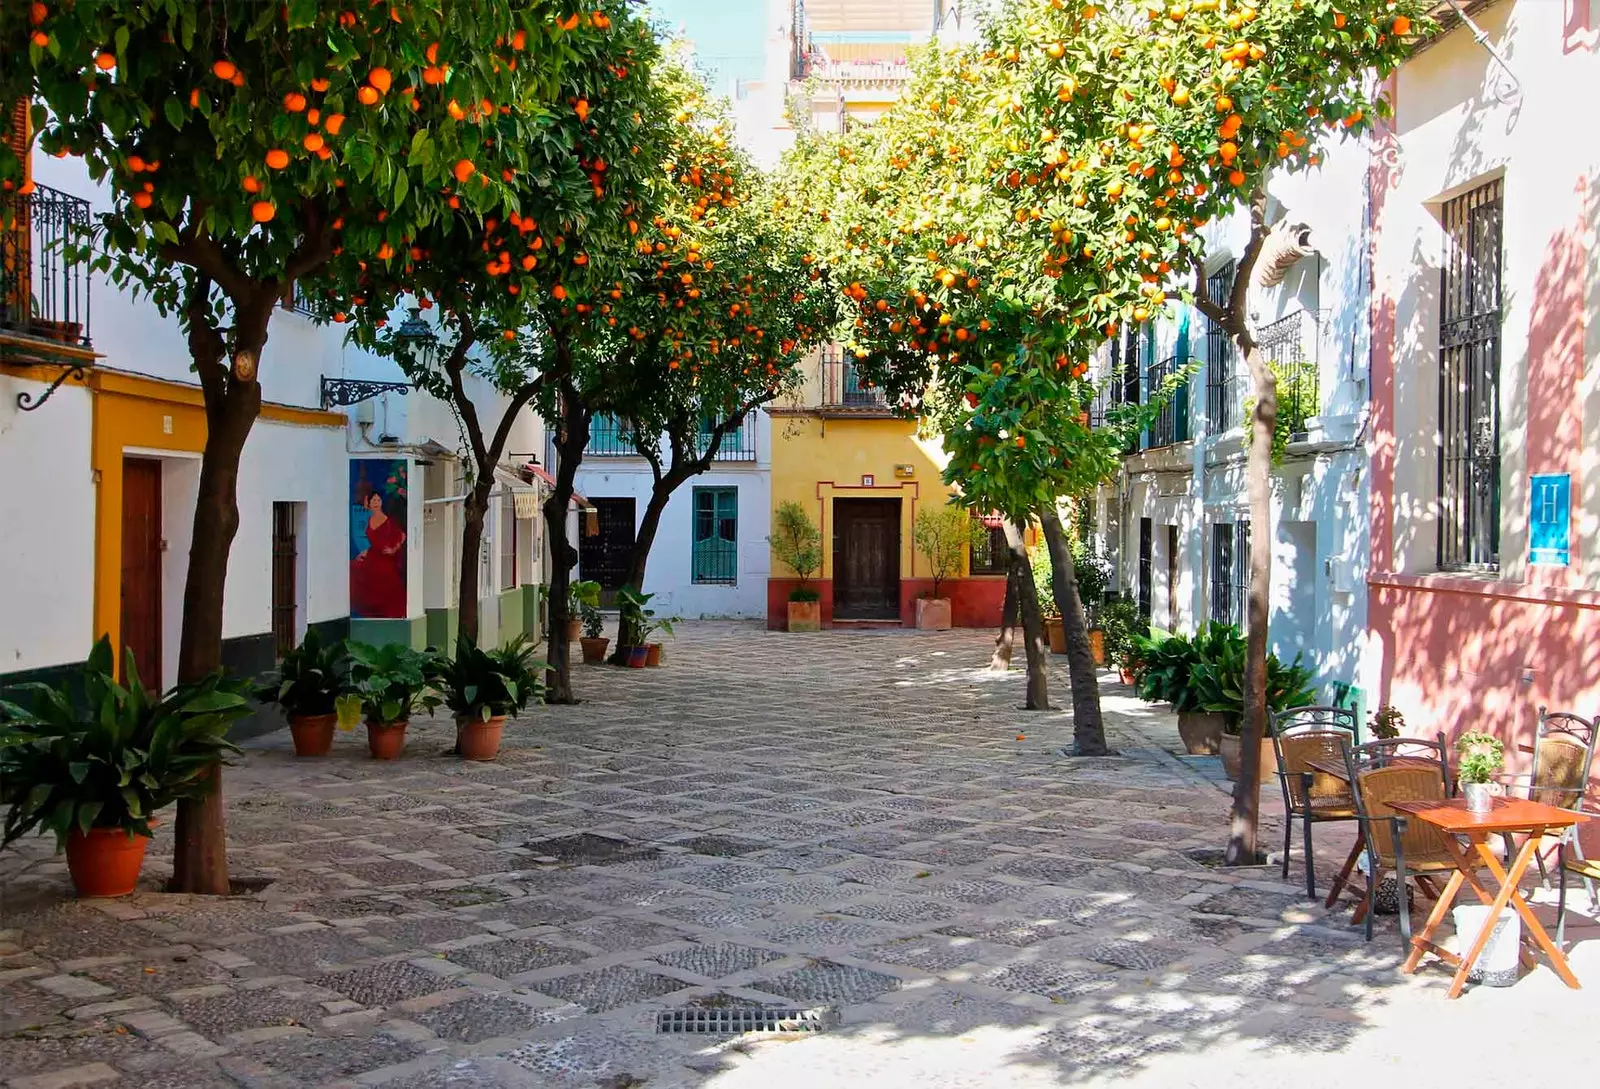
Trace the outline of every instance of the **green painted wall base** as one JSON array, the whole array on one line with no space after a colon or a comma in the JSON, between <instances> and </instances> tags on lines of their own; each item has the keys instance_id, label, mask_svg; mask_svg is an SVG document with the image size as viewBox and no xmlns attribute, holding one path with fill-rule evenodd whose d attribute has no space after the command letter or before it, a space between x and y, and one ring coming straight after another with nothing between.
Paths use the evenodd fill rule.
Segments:
<instances>
[{"instance_id":1,"label":"green painted wall base","mask_svg":"<svg viewBox=\"0 0 1600 1089\"><path fill-rule=\"evenodd\" d=\"M523 595L519 587L498 594L499 628L500 641L504 643L523 631Z\"/></svg>"},{"instance_id":2,"label":"green painted wall base","mask_svg":"<svg viewBox=\"0 0 1600 1089\"><path fill-rule=\"evenodd\" d=\"M425 649L429 644L429 622L426 616L404 619L363 619L351 618L350 623L350 637L353 641L376 645L395 643L408 645L417 650Z\"/></svg>"},{"instance_id":3,"label":"green painted wall base","mask_svg":"<svg viewBox=\"0 0 1600 1089\"><path fill-rule=\"evenodd\" d=\"M522 601L522 631L532 636L537 635L540 629L540 613L543 587L537 584L529 584L521 587Z\"/></svg>"},{"instance_id":4,"label":"green painted wall base","mask_svg":"<svg viewBox=\"0 0 1600 1089\"><path fill-rule=\"evenodd\" d=\"M459 630L459 613L455 607L426 609L426 632L427 644L437 649L453 653Z\"/></svg>"}]
</instances>

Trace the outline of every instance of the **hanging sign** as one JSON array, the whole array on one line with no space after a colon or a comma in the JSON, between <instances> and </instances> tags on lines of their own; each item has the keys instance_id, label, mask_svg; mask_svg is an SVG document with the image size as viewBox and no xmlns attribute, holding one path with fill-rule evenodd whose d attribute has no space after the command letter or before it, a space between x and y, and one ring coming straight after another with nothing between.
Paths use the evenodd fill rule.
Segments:
<instances>
[{"instance_id":1,"label":"hanging sign","mask_svg":"<svg viewBox=\"0 0 1600 1089\"><path fill-rule=\"evenodd\" d=\"M1530 500L1530 548L1529 563L1537 565L1568 566L1570 562L1570 474L1536 474L1531 477Z\"/></svg>"}]
</instances>

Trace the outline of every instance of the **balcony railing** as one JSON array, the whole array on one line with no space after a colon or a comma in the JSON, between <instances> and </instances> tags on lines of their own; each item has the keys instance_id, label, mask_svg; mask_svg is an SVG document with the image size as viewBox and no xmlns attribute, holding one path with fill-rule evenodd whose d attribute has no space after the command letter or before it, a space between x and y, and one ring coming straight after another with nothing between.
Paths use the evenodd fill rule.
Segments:
<instances>
[{"instance_id":1,"label":"balcony railing","mask_svg":"<svg viewBox=\"0 0 1600 1089\"><path fill-rule=\"evenodd\" d=\"M631 433L620 419L607 415L596 415L591 422L589 441L584 451L585 457L639 457Z\"/></svg>"},{"instance_id":2,"label":"balcony railing","mask_svg":"<svg viewBox=\"0 0 1600 1089\"><path fill-rule=\"evenodd\" d=\"M1281 442L1302 441L1306 436L1309 420L1320 413L1318 368L1315 360L1306 358L1303 336L1309 318L1313 337L1317 335L1315 320L1302 310L1261 328L1257 339L1277 381L1278 419L1277 431Z\"/></svg>"},{"instance_id":3,"label":"balcony railing","mask_svg":"<svg viewBox=\"0 0 1600 1089\"><path fill-rule=\"evenodd\" d=\"M37 184L29 194L10 193L0 196L0 330L80 348L91 348L89 259L88 248L92 233L89 201Z\"/></svg>"},{"instance_id":4,"label":"balcony railing","mask_svg":"<svg viewBox=\"0 0 1600 1089\"><path fill-rule=\"evenodd\" d=\"M1186 405L1180 404L1181 400L1187 397L1187 385L1179 387L1161 408L1145 433L1145 448L1161 447L1184 441L1188 438ZM1145 369L1145 396L1147 401L1155 398L1166 380L1180 369L1177 356L1172 355Z\"/></svg>"},{"instance_id":5,"label":"balcony railing","mask_svg":"<svg viewBox=\"0 0 1600 1089\"><path fill-rule=\"evenodd\" d=\"M891 409L882 390L875 388L859 374L854 364L848 360L825 360L822 364L823 391L822 400L823 407L852 409L867 412L886 412Z\"/></svg>"},{"instance_id":6,"label":"balcony railing","mask_svg":"<svg viewBox=\"0 0 1600 1089\"><path fill-rule=\"evenodd\" d=\"M725 433L717 450L712 459L716 462L743 462L756 460L755 425L756 413L751 411L739 428ZM709 447L711 438L709 426L700 431L698 449L702 452Z\"/></svg>"}]
</instances>

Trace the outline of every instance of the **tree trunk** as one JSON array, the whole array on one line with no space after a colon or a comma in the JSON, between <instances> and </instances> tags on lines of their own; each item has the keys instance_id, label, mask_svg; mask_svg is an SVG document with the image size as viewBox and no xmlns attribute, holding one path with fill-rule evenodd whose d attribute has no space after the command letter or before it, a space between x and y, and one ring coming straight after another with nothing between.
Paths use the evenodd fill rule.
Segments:
<instances>
[{"instance_id":1,"label":"tree trunk","mask_svg":"<svg viewBox=\"0 0 1600 1089\"><path fill-rule=\"evenodd\" d=\"M1026 710L1049 710L1047 661L1048 647L1041 612L1034 587L1032 569L1026 553L1022 524L1007 522L1005 531L1010 553L1010 580L1015 586L1023 630L1027 664Z\"/></svg>"},{"instance_id":2,"label":"tree trunk","mask_svg":"<svg viewBox=\"0 0 1600 1089\"><path fill-rule=\"evenodd\" d=\"M661 519L677 483L669 483L664 479L655 484L636 533L625 578L625 584L642 591L646 575L649 554L659 529ZM625 665L624 647L641 644L642 636L636 624L630 624L624 619L619 619L617 643L609 660L612 664Z\"/></svg>"},{"instance_id":3,"label":"tree trunk","mask_svg":"<svg viewBox=\"0 0 1600 1089\"><path fill-rule=\"evenodd\" d=\"M239 527L238 494L239 465L245 443L260 411L261 393L255 370L266 336L267 314L237 315L235 350L231 377L208 373L205 391L207 434L201 462L184 596L178 670L179 683L200 681L220 668L226 577L231 545ZM172 891L223 896L230 892L220 762L210 770L211 790L201 798L180 801L177 806ZM210 326L191 336L191 353L198 368L220 368L220 338ZM210 344L200 346L209 333Z\"/></svg>"},{"instance_id":4,"label":"tree trunk","mask_svg":"<svg viewBox=\"0 0 1600 1089\"><path fill-rule=\"evenodd\" d=\"M554 489L543 505L552 560L549 607L548 658L546 703L569 704L575 702L571 689L570 646L567 630L571 574L578 561L578 552L569 538L568 512L575 489L575 477L589 438L590 414L580 402L569 382L560 391L560 421L555 444L557 459Z\"/></svg>"},{"instance_id":5,"label":"tree trunk","mask_svg":"<svg viewBox=\"0 0 1600 1089\"><path fill-rule=\"evenodd\" d=\"M1250 586L1247 600L1246 665L1240 775L1234 789L1230 834L1224 862L1230 865L1253 865L1257 861L1260 793L1260 743L1267 729L1266 670L1271 565L1274 535L1271 517L1270 458L1277 413L1276 379L1249 331L1241 327L1234 336L1250 372L1256 400L1251 422L1252 432L1247 458L1247 480L1251 521Z\"/></svg>"},{"instance_id":6,"label":"tree trunk","mask_svg":"<svg viewBox=\"0 0 1600 1089\"><path fill-rule=\"evenodd\" d=\"M458 586L458 635L469 635L476 644L480 639L480 592L481 550L490 493L493 486L493 475L485 477L483 467L478 467L479 478L463 502L463 525Z\"/></svg>"},{"instance_id":7,"label":"tree trunk","mask_svg":"<svg viewBox=\"0 0 1600 1089\"><path fill-rule=\"evenodd\" d=\"M1018 621L1018 600L1016 582L1009 578L1009 564L1000 630L996 637L995 646L990 665L991 671L1004 672L1009 671L1013 653L1014 629Z\"/></svg>"},{"instance_id":8,"label":"tree trunk","mask_svg":"<svg viewBox=\"0 0 1600 1089\"><path fill-rule=\"evenodd\" d=\"M1074 731L1074 754L1078 756L1103 756L1108 754L1099 698L1098 681L1088 637L1088 625L1076 580L1073 559L1064 528L1055 509L1045 509L1039 514L1052 565L1052 591L1063 623L1073 705Z\"/></svg>"}]
</instances>

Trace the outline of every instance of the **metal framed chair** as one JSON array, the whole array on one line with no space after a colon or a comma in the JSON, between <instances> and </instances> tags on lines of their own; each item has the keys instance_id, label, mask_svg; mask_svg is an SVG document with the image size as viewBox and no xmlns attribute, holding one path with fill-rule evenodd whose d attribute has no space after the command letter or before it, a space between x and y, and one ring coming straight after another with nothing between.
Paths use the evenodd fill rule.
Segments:
<instances>
[{"instance_id":1,"label":"metal framed chair","mask_svg":"<svg viewBox=\"0 0 1600 1089\"><path fill-rule=\"evenodd\" d=\"M1365 938L1371 941L1377 889L1385 872L1395 874L1398 893L1398 923L1404 951L1411 952L1411 934L1409 881L1414 879L1436 900L1438 893L1430 878L1448 876L1457 866L1441 832L1431 825L1410 819L1392 808L1392 802L1442 799L1445 795L1443 781L1430 766L1398 765L1359 770L1352 755L1347 759L1364 836L1368 865L1366 895L1357 907L1352 923L1365 922Z\"/></svg>"},{"instance_id":2,"label":"metal framed chair","mask_svg":"<svg viewBox=\"0 0 1600 1089\"><path fill-rule=\"evenodd\" d=\"M1600 912L1600 899L1596 895L1596 882L1600 882L1600 860L1588 860L1583 857L1577 840L1574 836L1569 844L1564 840L1558 847L1558 877L1559 889L1557 913L1556 943L1558 948L1564 948L1564 933L1567 913L1566 898L1568 873L1576 874L1584 882L1590 897L1592 911ZM1577 857L1568 859L1567 852L1570 845Z\"/></svg>"},{"instance_id":3,"label":"metal framed chair","mask_svg":"<svg viewBox=\"0 0 1600 1089\"><path fill-rule=\"evenodd\" d=\"M1403 763L1413 763L1421 759L1437 765L1446 797L1453 795L1447 746L1442 730L1432 740L1419 738L1393 738L1370 741L1355 747L1354 753L1358 766L1373 768L1393 766L1400 757Z\"/></svg>"},{"instance_id":4,"label":"metal framed chair","mask_svg":"<svg viewBox=\"0 0 1600 1089\"><path fill-rule=\"evenodd\" d=\"M1576 812L1582 804L1600 735L1600 719L1591 720L1569 712L1551 712L1541 705L1534 742L1532 763L1529 773L1502 775L1508 794L1516 792L1529 799ZM1584 861L1577 839L1577 826L1572 826L1557 839L1556 848L1570 847L1579 863ZM1535 857L1545 889L1551 885L1545 859L1546 850L1542 844ZM1594 879L1586 877L1585 882L1592 901L1599 907ZM1508 861L1514 849L1513 837L1505 836L1505 842Z\"/></svg>"},{"instance_id":5,"label":"metal framed chair","mask_svg":"<svg viewBox=\"0 0 1600 1089\"><path fill-rule=\"evenodd\" d=\"M1316 899L1312 832L1313 824L1334 821L1351 821L1359 819L1350 785L1333 776L1309 767L1311 760L1349 763L1349 750L1354 741L1356 720L1353 710L1323 706L1302 706L1271 714L1271 731L1285 807L1285 825L1282 876L1288 878L1294 823L1298 820L1302 824L1307 896Z\"/></svg>"}]
</instances>

